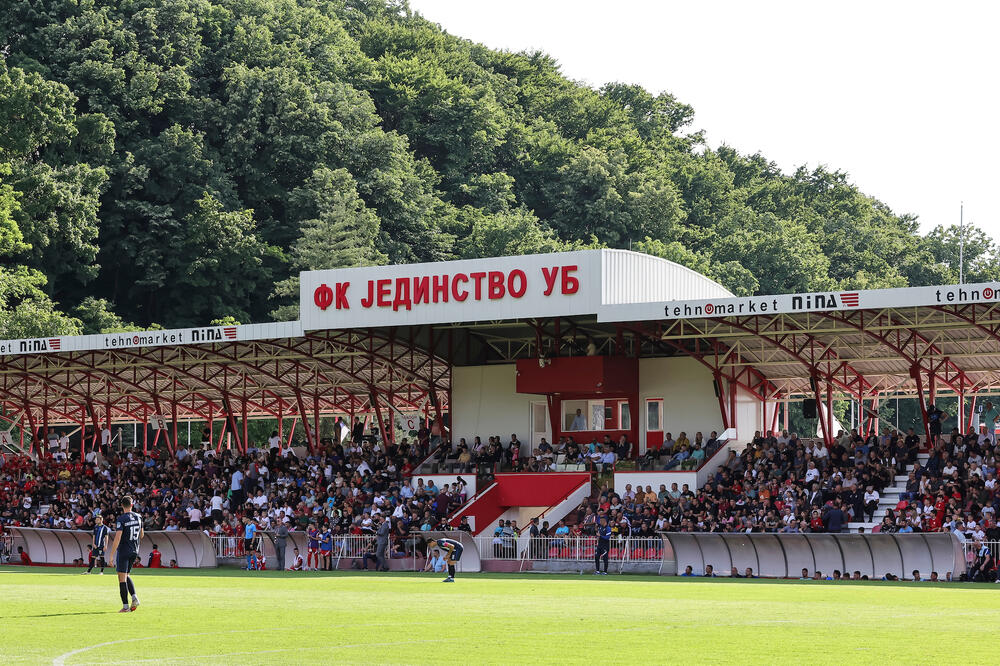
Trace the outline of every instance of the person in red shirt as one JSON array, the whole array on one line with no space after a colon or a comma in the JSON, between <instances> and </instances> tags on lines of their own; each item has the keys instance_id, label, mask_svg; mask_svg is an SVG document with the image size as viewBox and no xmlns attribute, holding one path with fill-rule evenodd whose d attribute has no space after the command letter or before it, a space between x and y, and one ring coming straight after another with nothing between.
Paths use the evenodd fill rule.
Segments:
<instances>
[{"instance_id":1,"label":"person in red shirt","mask_svg":"<svg viewBox=\"0 0 1000 666\"><path fill-rule=\"evenodd\" d=\"M153 549L150 554L148 561L148 568L162 568L162 555L158 549L157 544L153 544Z\"/></svg>"},{"instance_id":2,"label":"person in red shirt","mask_svg":"<svg viewBox=\"0 0 1000 666\"><path fill-rule=\"evenodd\" d=\"M22 565L26 565L29 566L33 564L30 558L27 553L22 549L24 548L18 545L17 551L20 557L20 561Z\"/></svg>"}]
</instances>

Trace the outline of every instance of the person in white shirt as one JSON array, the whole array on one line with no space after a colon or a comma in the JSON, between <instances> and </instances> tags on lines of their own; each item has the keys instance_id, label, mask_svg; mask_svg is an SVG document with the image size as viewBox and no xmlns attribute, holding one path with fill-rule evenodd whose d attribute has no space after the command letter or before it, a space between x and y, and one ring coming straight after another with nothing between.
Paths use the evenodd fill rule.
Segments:
<instances>
[{"instance_id":1,"label":"person in white shirt","mask_svg":"<svg viewBox=\"0 0 1000 666\"><path fill-rule=\"evenodd\" d=\"M58 440L59 450L67 454L69 450L70 441L69 434L63 433Z\"/></svg>"},{"instance_id":2,"label":"person in white shirt","mask_svg":"<svg viewBox=\"0 0 1000 666\"><path fill-rule=\"evenodd\" d=\"M110 429L109 424L106 423L101 431L101 443L104 448L110 446L112 433Z\"/></svg>"},{"instance_id":3,"label":"person in white shirt","mask_svg":"<svg viewBox=\"0 0 1000 666\"><path fill-rule=\"evenodd\" d=\"M196 506L193 505L188 508L188 517L191 530L192 529L200 529L201 522L203 517L203 512Z\"/></svg>"},{"instance_id":4,"label":"person in white shirt","mask_svg":"<svg viewBox=\"0 0 1000 666\"><path fill-rule=\"evenodd\" d=\"M219 520L222 515L223 506L224 502L217 490L210 500L210 508L214 519Z\"/></svg>"},{"instance_id":5,"label":"person in white shirt","mask_svg":"<svg viewBox=\"0 0 1000 666\"><path fill-rule=\"evenodd\" d=\"M820 478L820 473L813 461L808 462L808 467L805 474L805 479L806 483L810 483Z\"/></svg>"},{"instance_id":6,"label":"person in white shirt","mask_svg":"<svg viewBox=\"0 0 1000 666\"><path fill-rule=\"evenodd\" d=\"M821 465L825 464L825 459L828 458L829 453L825 443L820 439L813 448L813 458L819 461L820 466Z\"/></svg>"},{"instance_id":7,"label":"person in white shirt","mask_svg":"<svg viewBox=\"0 0 1000 666\"><path fill-rule=\"evenodd\" d=\"M878 492L874 490L873 486L869 485L864 495L864 513L868 515L869 519L869 523L873 521L874 513L878 507L880 496Z\"/></svg>"}]
</instances>

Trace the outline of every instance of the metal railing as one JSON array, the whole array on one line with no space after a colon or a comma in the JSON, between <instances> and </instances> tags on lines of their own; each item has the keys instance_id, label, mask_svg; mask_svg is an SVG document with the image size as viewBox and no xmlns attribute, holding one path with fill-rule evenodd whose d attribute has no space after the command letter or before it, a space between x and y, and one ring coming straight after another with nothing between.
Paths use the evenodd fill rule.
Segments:
<instances>
[{"instance_id":1,"label":"metal railing","mask_svg":"<svg viewBox=\"0 0 1000 666\"><path fill-rule=\"evenodd\" d=\"M212 536L210 538L214 547L217 559L232 559L244 556L242 539L238 539L234 536Z\"/></svg>"},{"instance_id":2,"label":"metal railing","mask_svg":"<svg viewBox=\"0 0 1000 666\"><path fill-rule=\"evenodd\" d=\"M598 539L592 536L539 537L533 538L523 534L517 538L511 535L482 535L475 537L481 560L519 560L523 559L565 561L593 561L597 551ZM643 562L661 562L663 543L661 537L632 537L622 536L611 539L609 559L626 563Z\"/></svg>"},{"instance_id":3,"label":"metal railing","mask_svg":"<svg viewBox=\"0 0 1000 666\"><path fill-rule=\"evenodd\" d=\"M11 559L13 551L13 536L9 534L0 535L0 563L8 563Z\"/></svg>"},{"instance_id":4,"label":"metal railing","mask_svg":"<svg viewBox=\"0 0 1000 666\"><path fill-rule=\"evenodd\" d=\"M971 566L978 555L982 547L986 547L990 552L995 561L1000 554L1000 541L976 541L972 539L965 539L964 546L967 563Z\"/></svg>"}]
</instances>

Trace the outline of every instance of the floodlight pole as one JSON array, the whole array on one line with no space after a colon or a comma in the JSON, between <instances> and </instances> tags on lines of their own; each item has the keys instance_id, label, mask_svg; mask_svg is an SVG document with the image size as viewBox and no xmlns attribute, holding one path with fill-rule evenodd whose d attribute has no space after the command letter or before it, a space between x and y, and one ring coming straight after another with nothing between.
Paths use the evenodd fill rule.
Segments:
<instances>
[{"instance_id":1,"label":"floodlight pole","mask_svg":"<svg viewBox=\"0 0 1000 666\"><path fill-rule=\"evenodd\" d=\"M964 202L960 202L960 247L959 268L960 276L959 283L960 285L964 284L964 226Z\"/></svg>"}]
</instances>

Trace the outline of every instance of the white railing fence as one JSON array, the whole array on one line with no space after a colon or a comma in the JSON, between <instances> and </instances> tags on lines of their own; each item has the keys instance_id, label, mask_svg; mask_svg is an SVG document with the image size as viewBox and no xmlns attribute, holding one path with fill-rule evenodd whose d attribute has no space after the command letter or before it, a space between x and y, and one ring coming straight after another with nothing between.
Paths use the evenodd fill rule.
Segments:
<instances>
[{"instance_id":1,"label":"white railing fence","mask_svg":"<svg viewBox=\"0 0 1000 666\"><path fill-rule=\"evenodd\" d=\"M515 560L528 559L532 560L593 561L596 554L598 543L597 538L592 536L540 537L533 538L523 535L516 539L513 535L482 535L475 537L481 560ZM622 562L661 562L663 542L660 537L639 537L617 536L610 541L609 559Z\"/></svg>"},{"instance_id":2,"label":"white railing fence","mask_svg":"<svg viewBox=\"0 0 1000 666\"><path fill-rule=\"evenodd\" d=\"M986 541L980 542L969 539L964 542L965 553L966 555L966 560L970 568L977 558L980 552L984 547L988 550L995 562L1000 553L1000 541Z\"/></svg>"},{"instance_id":3,"label":"white railing fence","mask_svg":"<svg viewBox=\"0 0 1000 666\"><path fill-rule=\"evenodd\" d=\"M244 539L240 537L223 535L221 536L211 536L217 559L236 559L246 557L245 544ZM252 545L255 550L261 547L261 536L257 535Z\"/></svg>"},{"instance_id":4,"label":"white railing fence","mask_svg":"<svg viewBox=\"0 0 1000 666\"><path fill-rule=\"evenodd\" d=\"M10 562L13 555L13 535L5 534L0 536L0 563L6 563Z\"/></svg>"}]
</instances>

